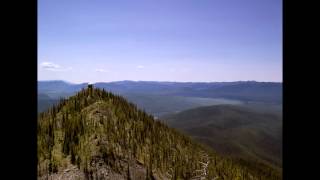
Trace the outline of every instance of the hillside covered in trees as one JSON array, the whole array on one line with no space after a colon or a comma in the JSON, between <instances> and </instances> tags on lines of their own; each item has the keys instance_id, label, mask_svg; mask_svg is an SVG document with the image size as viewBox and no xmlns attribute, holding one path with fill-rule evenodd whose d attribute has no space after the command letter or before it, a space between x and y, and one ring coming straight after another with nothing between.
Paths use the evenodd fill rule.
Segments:
<instances>
[{"instance_id":1,"label":"hillside covered in trees","mask_svg":"<svg viewBox=\"0 0 320 180\"><path fill-rule=\"evenodd\" d=\"M214 149L215 151L225 155L236 157L241 157L247 160L251 159L254 161L258 160L280 170L282 167L282 113L270 108L269 109L257 107L247 107L244 105L215 105L213 106L202 107L191 109L163 117L164 120L168 126L180 130L193 138L199 142L206 144Z\"/></svg>"},{"instance_id":2,"label":"hillside covered in trees","mask_svg":"<svg viewBox=\"0 0 320 180\"><path fill-rule=\"evenodd\" d=\"M114 95L107 91L90 87L82 90L75 95L66 99L61 99L59 103L45 112L39 114L37 123L38 169L38 179L143 179L281 179L281 174L270 167L259 167L259 164L252 164L240 159L233 159L217 155L214 151L192 140L188 137L158 121L154 120L152 116L140 110L133 104L126 101L123 97Z\"/></svg>"}]
</instances>

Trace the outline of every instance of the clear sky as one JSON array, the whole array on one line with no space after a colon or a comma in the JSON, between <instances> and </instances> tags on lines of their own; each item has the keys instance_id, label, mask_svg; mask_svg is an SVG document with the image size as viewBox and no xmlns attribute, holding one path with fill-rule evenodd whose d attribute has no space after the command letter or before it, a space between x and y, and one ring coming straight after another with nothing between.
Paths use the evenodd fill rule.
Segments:
<instances>
[{"instance_id":1,"label":"clear sky","mask_svg":"<svg viewBox=\"0 0 320 180\"><path fill-rule=\"evenodd\" d=\"M282 82L282 0L276 0L38 0L38 80L64 80L77 83L84 82L104 82L124 80L170 81L236 81L240 80L273 81Z\"/></svg>"}]
</instances>

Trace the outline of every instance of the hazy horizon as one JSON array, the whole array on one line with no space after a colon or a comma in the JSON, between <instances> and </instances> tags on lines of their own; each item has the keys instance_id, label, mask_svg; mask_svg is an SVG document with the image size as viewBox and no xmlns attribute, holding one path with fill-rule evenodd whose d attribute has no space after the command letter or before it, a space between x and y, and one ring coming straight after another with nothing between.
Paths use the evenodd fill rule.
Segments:
<instances>
[{"instance_id":1,"label":"hazy horizon","mask_svg":"<svg viewBox=\"0 0 320 180\"><path fill-rule=\"evenodd\" d=\"M63 80L56 79L54 80L38 80L38 82L45 82L62 81L67 83L76 84L80 84L87 83L91 84L98 83L103 83L120 82L128 81L133 82L162 82L167 83L165 82L172 83L220 83L237 82L251 82L268 83L282 83L284 82L276 81L260 81L250 80L242 81L244 80L232 81L154 81L136 80L128 80L110 81L106 81L88 82L74 82Z\"/></svg>"},{"instance_id":2,"label":"hazy horizon","mask_svg":"<svg viewBox=\"0 0 320 180\"><path fill-rule=\"evenodd\" d=\"M205 0L201 1L187 0L164 0L160 1L140 0L135 1L125 0L110 1L92 0L70 0L66 1L58 0L38 0L38 80L62 80L73 83L94 82L109 82L126 80L139 81L199 82L223 82L246 81L273 82L282 82L282 0L263 0L259 1L249 0Z\"/></svg>"}]
</instances>

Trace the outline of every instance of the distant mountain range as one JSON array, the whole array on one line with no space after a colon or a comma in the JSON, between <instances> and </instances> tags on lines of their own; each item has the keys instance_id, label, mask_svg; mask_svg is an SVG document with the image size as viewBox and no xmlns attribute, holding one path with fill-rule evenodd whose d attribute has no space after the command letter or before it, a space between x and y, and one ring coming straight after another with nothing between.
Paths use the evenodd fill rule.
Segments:
<instances>
[{"instance_id":1,"label":"distant mountain range","mask_svg":"<svg viewBox=\"0 0 320 180\"><path fill-rule=\"evenodd\" d=\"M282 104L282 83L274 82L236 81L238 82L213 82L209 83L197 82L167 82L145 81L116 81L118 82L96 83L93 85L99 88L103 88L116 94L122 95L139 106L137 107L144 109L149 113L151 113L156 116L160 116L171 113L197 107L206 105L244 103L259 102L275 104ZM50 102L56 102L59 97L69 97L87 86L89 83L74 84L63 81L38 81L38 94L42 95L44 94L50 97ZM44 102L45 100L39 98L38 104L43 106L38 108L39 111L46 109L50 103ZM161 99L166 99L165 104L161 103Z\"/></svg>"},{"instance_id":2,"label":"distant mountain range","mask_svg":"<svg viewBox=\"0 0 320 180\"><path fill-rule=\"evenodd\" d=\"M144 81L117 81L119 82L98 83L94 83L95 87L108 89L112 92L121 94L132 93L155 94L172 95L194 97L227 98L248 101L282 102L282 83L274 82L261 82L249 81L227 82L214 82L210 83L196 82L166 82ZM87 86L88 83L77 84L73 84L62 81L38 81L38 92L49 92L53 95L59 92L74 93Z\"/></svg>"}]
</instances>

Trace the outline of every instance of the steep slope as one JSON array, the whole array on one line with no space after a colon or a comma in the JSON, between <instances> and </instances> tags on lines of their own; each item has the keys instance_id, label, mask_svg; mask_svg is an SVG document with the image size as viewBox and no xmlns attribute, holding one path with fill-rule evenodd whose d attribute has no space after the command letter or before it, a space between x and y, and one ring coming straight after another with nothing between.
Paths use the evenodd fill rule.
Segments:
<instances>
[{"instance_id":1,"label":"steep slope","mask_svg":"<svg viewBox=\"0 0 320 180\"><path fill-rule=\"evenodd\" d=\"M170 115L163 118L169 126L179 129L198 140L214 148L217 152L235 157L241 157L245 159L257 160L279 168L282 166L282 116L278 109L279 108L271 108L254 107L251 105L246 106L240 105L217 105L213 106L203 107L193 109Z\"/></svg>"},{"instance_id":2,"label":"steep slope","mask_svg":"<svg viewBox=\"0 0 320 180\"><path fill-rule=\"evenodd\" d=\"M66 100L62 100L47 112L39 114L38 121L38 175L39 179L53 178L66 179L181 179L212 179L216 178L225 179L280 179L279 174L271 169L266 169L262 171L241 166L239 162L228 158L219 156L206 147L196 143L184 135L153 119L153 117L140 110L134 105L128 102L123 98L102 90L89 87Z\"/></svg>"}]
</instances>

